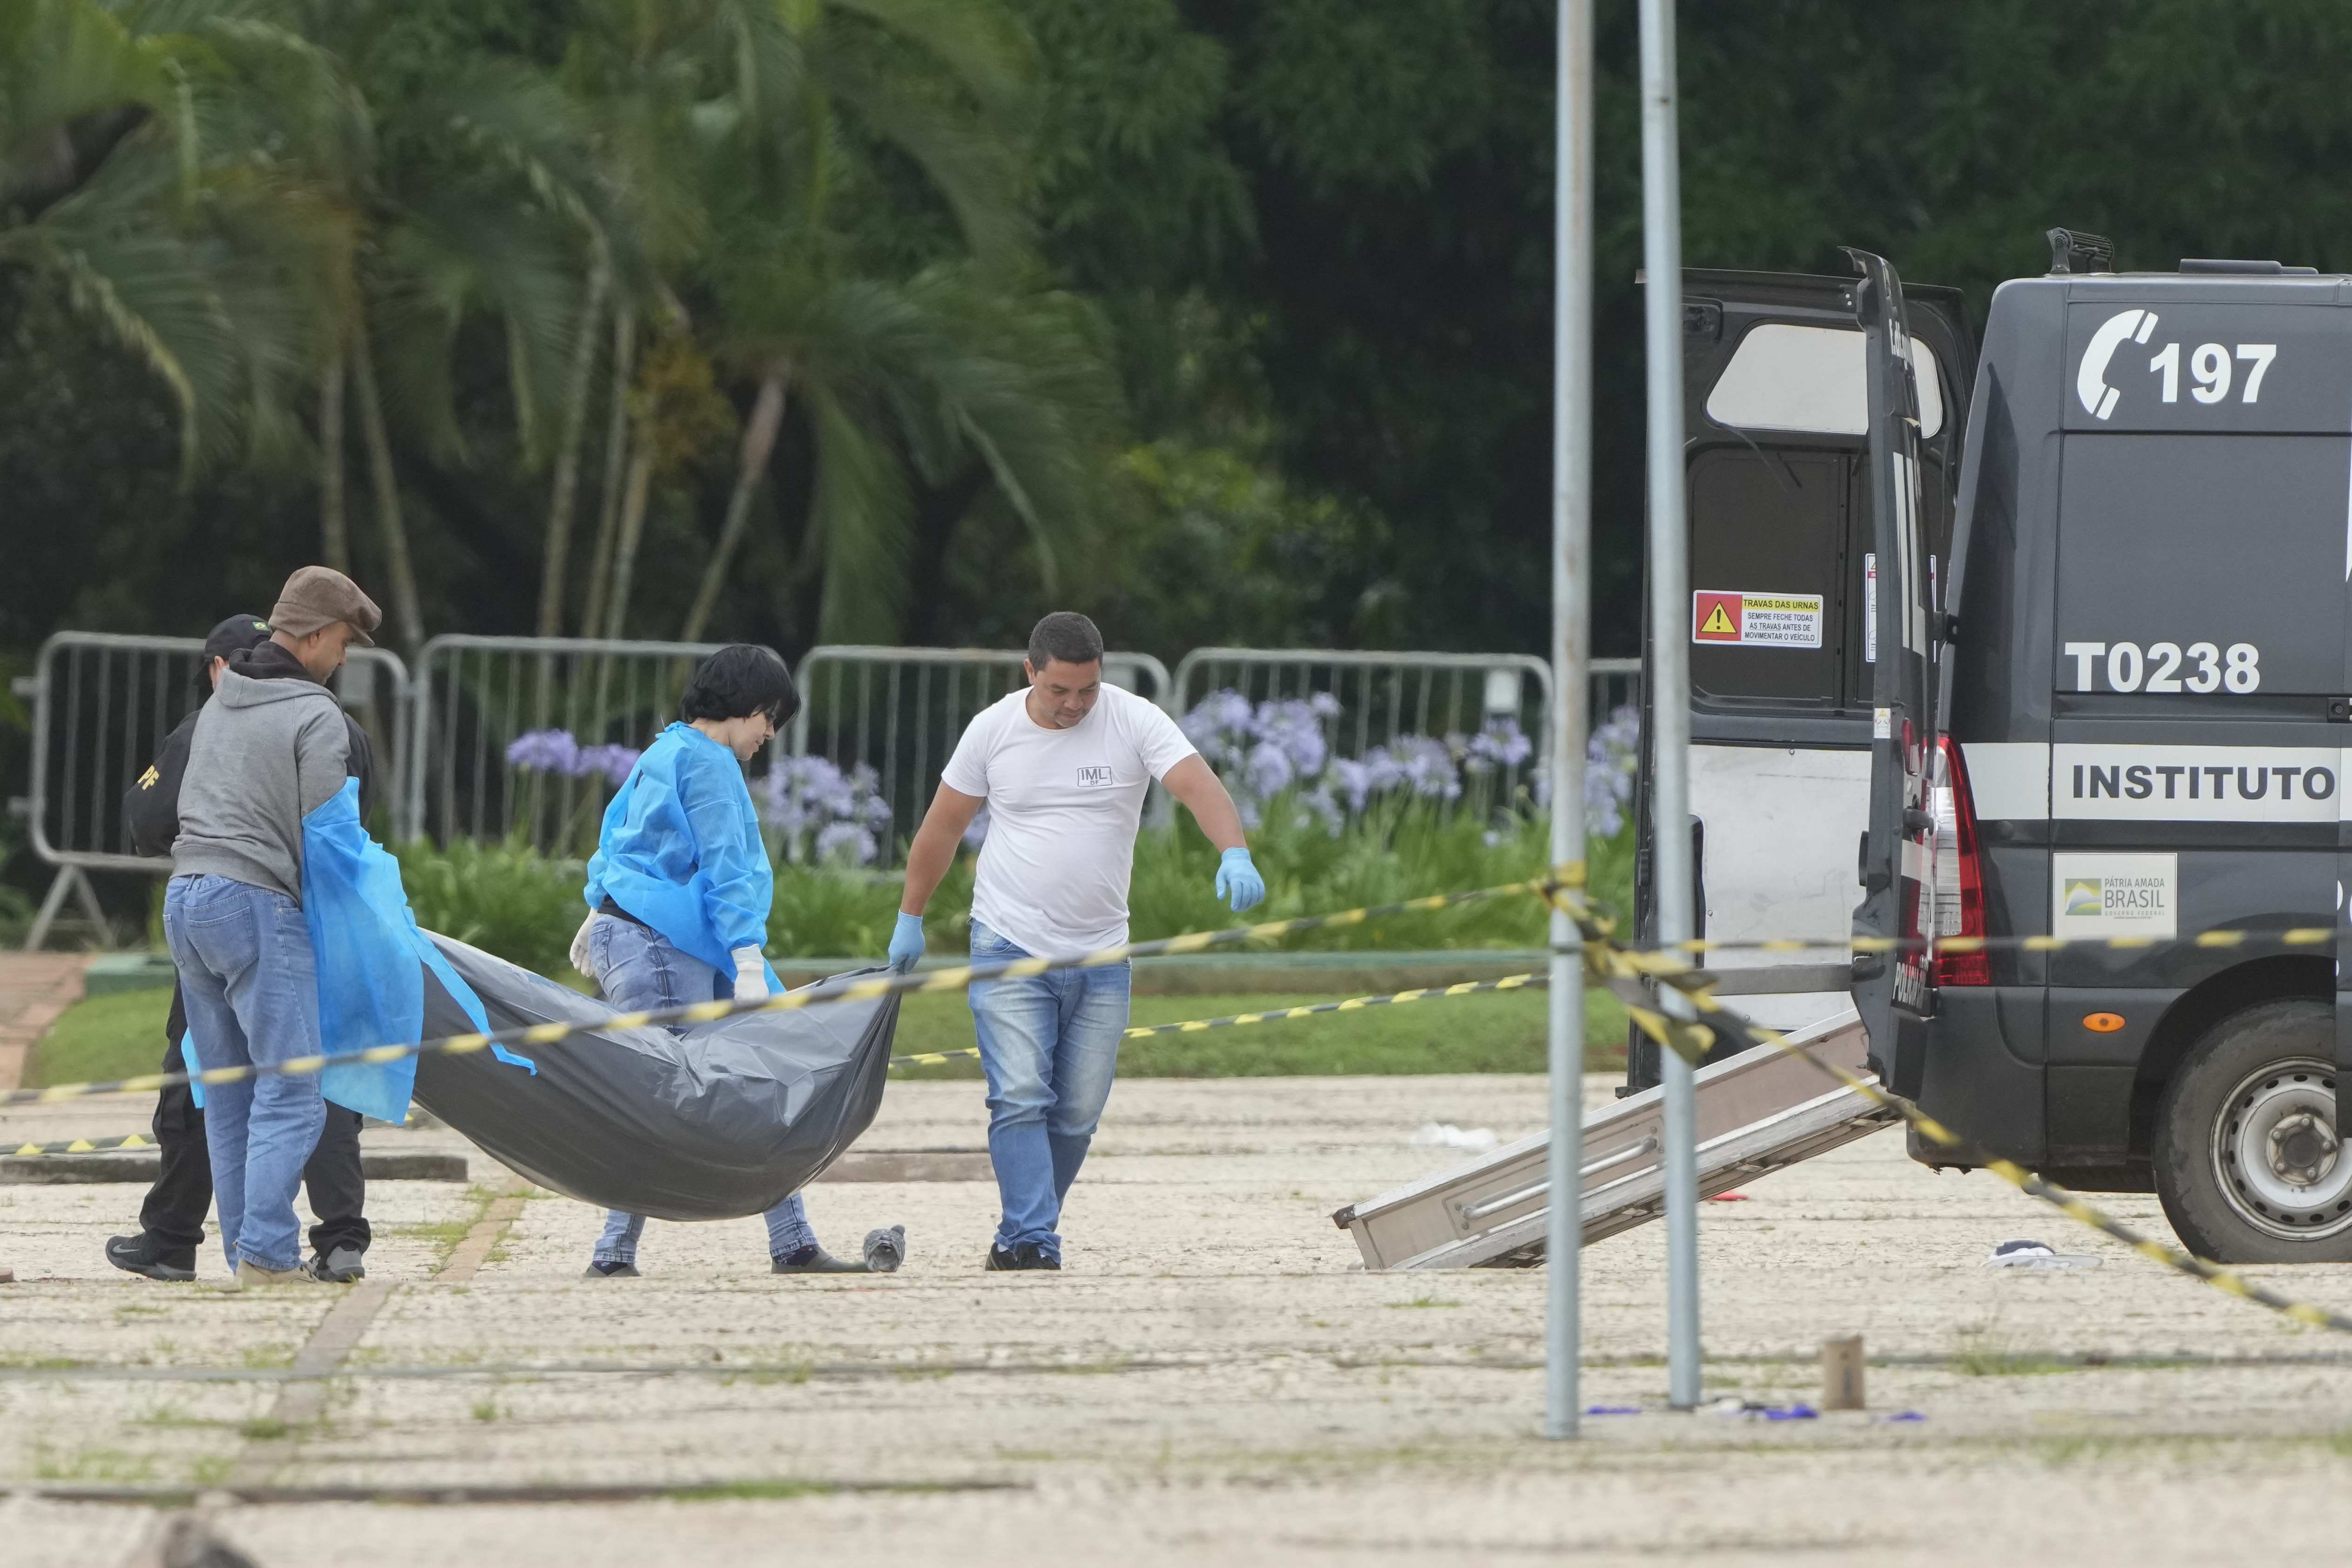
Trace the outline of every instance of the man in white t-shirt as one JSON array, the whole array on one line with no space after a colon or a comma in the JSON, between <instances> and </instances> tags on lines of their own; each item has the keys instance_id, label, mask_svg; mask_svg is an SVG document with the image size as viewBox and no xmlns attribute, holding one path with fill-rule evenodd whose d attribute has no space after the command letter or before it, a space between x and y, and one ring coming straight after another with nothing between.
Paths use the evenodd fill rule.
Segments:
<instances>
[{"instance_id":1,"label":"man in white t-shirt","mask_svg":"<svg viewBox=\"0 0 2352 1568\"><path fill-rule=\"evenodd\" d=\"M1265 896L1231 795L1171 720L1151 702L1102 682L1102 636L1085 616L1057 611L1036 624L1024 666L1030 683L975 716L960 741L909 852L904 898L888 953L895 966L908 969L924 951L922 912L982 805L991 813L972 898L971 953L975 965L1092 953L1128 942L1128 897L1141 805L1154 778L1189 808L1222 857L1214 890L1238 912ZM1129 966L1127 962L975 984L968 990L991 1106L990 1144L1003 1214L985 1265L990 1269L1060 1268L1060 1206L1085 1157L1111 1088L1118 1046L1129 1022Z\"/></svg>"}]
</instances>

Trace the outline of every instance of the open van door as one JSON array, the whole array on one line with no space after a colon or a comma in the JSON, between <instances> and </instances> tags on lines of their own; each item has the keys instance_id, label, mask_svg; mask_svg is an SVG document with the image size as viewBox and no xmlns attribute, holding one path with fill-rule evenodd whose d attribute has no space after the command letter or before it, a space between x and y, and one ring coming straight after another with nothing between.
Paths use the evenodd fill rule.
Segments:
<instances>
[{"instance_id":1,"label":"open van door","mask_svg":"<svg viewBox=\"0 0 2352 1568\"><path fill-rule=\"evenodd\" d=\"M1688 547L1693 595L1687 625L1647 630L1688 640L1691 684L1689 778L1698 935L1731 942L1798 936L1841 943L1864 894L1855 848L1870 826L1877 670L1868 642L1877 624L1874 573L1882 555L1873 441L1872 348L1860 315L1870 278L1692 269L1683 275ZM1900 299L1914 374L1912 536L1926 542L1912 562L1931 590L1951 536L1961 433L1973 385L1975 350L1958 290L1896 282L1888 268L1877 292ZM1845 951L1833 945L1797 954L1733 950L1707 955L1717 995L1757 1024L1789 1032L1830 1021L1853 1007ZM1628 1089L1657 1082L1656 1048L1636 1030L1629 1043ZM1636 858L1638 934L1653 935L1649 855ZM1652 844L1646 749L1639 803L1641 843Z\"/></svg>"},{"instance_id":2,"label":"open van door","mask_svg":"<svg viewBox=\"0 0 2352 1568\"><path fill-rule=\"evenodd\" d=\"M1868 422L1868 475L1875 544L1865 564L1864 662L1871 667L1873 704L1867 828L1860 842L1858 868L1864 897L1853 915L1855 938L1918 939L1934 928L1936 849L1932 770L1942 762L1935 700L1941 627L1920 496L1920 404L1907 311L1896 271L1874 254L1848 250L1862 276L1856 290L1856 314L1864 336ZM1916 946L1887 953L1857 952L1850 994L1869 1034L1871 1059L1883 1082L1904 1096L1917 1094L1924 1068L1932 958Z\"/></svg>"}]
</instances>

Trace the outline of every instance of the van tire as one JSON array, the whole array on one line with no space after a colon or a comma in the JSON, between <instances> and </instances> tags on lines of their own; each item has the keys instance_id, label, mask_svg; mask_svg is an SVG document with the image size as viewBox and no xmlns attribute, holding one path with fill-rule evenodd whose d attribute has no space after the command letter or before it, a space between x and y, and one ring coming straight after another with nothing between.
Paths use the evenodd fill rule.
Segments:
<instances>
[{"instance_id":1,"label":"van tire","mask_svg":"<svg viewBox=\"0 0 2352 1568\"><path fill-rule=\"evenodd\" d=\"M2155 1182L2165 1213L2183 1246L2201 1258L2226 1265L2352 1261L2352 1144L2337 1145L2334 1130L2336 1077L2333 1009L2326 1000L2290 997L2260 1005L2223 1019L2197 1042L2166 1089L2158 1109L2153 1148Z\"/></svg>"}]
</instances>

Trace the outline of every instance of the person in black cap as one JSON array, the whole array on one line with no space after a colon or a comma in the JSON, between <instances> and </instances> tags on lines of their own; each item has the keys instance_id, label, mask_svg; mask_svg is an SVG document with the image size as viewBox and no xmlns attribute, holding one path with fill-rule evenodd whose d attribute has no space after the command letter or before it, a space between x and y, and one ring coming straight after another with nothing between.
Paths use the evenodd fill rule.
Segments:
<instances>
[{"instance_id":1,"label":"person in black cap","mask_svg":"<svg viewBox=\"0 0 2352 1568\"><path fill-rule=\"evenodd\" d=\"M104 1248L109 1262L128 1271L162 1280L191 1280L214 1193L205 1123L188 1085L162 1089L152 1126L162 1158L161 1173L142 1205L138 1235L110 1237ZM309 1235L313 1255L305 1267L315 1278L337 1283L361 1279L373 1232L363 1214L364 1185L359 1155L360 1114L331 1104L320 1139L303 1173L313 1211L320 1218ZM123 819L136 854L168 857L179 832L179 797L197 713L194 710L165 738L153 762L124 794ZM240 614L221 621L207 636L197 679L198 711L232 658L269 642L274 627L259 616ZM351 773L359 779L363 818L374 805L371 745L365 731L347 716ZM166 1026L163 1071L186 1071L181 1043L187 1030L184 999L176 980Z\"/></svg>"}]
</instances>

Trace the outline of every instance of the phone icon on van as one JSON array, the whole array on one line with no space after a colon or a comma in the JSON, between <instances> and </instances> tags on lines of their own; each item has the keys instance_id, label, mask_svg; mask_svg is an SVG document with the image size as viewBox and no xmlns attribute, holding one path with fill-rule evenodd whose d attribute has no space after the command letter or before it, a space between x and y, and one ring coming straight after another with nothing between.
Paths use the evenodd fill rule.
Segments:
<instances>
[{"instance_id":1,"label":"phone icon on van","mask_svg":"<svg viewBox=\"0 0 2352 1568\"><path fill-rule=\"evenodd\" d=\"M2093 334L2079 367L2076 384L2077 395L2084 409L2101 421L2108 420L2119 397L2119 390L2105 383L2105 374L2114 352L2127 339L2144 346L2158 322L2157 312L2135 309L2121 311L2106 320Z\"/></svg>"}]
</instances>

